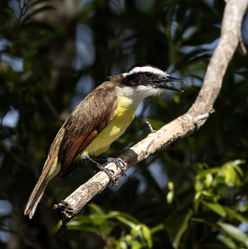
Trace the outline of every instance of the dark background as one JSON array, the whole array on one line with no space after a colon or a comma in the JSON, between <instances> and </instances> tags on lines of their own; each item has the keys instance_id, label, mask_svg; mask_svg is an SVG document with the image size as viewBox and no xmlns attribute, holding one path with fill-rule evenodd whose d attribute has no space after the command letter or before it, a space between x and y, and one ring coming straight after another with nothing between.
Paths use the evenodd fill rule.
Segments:
<instances>
[{"instance_id":1,"label":"dark background","mask_svg":"<svg viewBox=\"0 0 248 249\"><path fill-rule=\"evenodd\" d=\"M142 62L154 65L176 77L184 79L187 83L184 94L168 92L159 97L154 97L143 101L137 110L135 119L129 130L115 142L104 155L116 156L148 135L149 131L145 121L149 121L156 130L188 110L199 92L208 63L219 41L221 24L225 3L221 1L165 0L130 1L126 0L54 1L36 1L43 5L33 4L29 1L1 0L0 5L0 248L13 249L26 248L111 248L190 248L247 248L248 244L248 186L247 154L248 140L248 59L236 52L226 72L220 94L214 106L215 111L200 130L191 137L184 138L156 153L127 171L125 176L121 177L119 187L108 187L80 212L80 216L75 218L63 236L56 235L59 218L52 208L93 175L95 169L93 165L83 165L64 180L52 179L32 221L23 215L26 203L44 164L49 147L60 127L74 107L94 88L111 75L125 72L135 63ZM244 43L248 46L248 15L246 14L242 27Z\"/></svg>"}]
</instances>

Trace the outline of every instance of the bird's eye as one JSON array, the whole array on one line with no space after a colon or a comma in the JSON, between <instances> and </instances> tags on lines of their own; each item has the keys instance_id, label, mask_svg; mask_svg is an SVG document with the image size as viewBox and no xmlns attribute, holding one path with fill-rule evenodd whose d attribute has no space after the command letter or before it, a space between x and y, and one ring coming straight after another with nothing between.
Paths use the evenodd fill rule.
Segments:
<instances>
[{"instance_id":1,"label":"bird's eye","mask_svg":"<svg viewBox=\"0 0 248 249\"><path fill-rule=\"evenodd\" d=\"M145 75L147 77L151 77L153 75L149 72L146 72Z\"/></svg>"}]
</instances>

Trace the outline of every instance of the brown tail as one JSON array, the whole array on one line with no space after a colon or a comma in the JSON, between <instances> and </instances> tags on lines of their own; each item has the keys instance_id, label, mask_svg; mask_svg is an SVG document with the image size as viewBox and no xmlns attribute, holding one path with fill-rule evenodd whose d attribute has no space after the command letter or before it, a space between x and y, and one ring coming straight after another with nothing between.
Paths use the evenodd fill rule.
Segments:
<instances>
[{"instance_id":1,"label":"brown tail","mask_svg":"<svg viewBox=\"0 0 248 249\"><path fill-rule=\"evenodd\" d=\"M24 212L24 215L29 215L29 218L32 219L38 204L40 201L43 195L48 183L53 177L59 173L60 169L60 164L57 164L57 158L55 153L53 157L48 157L46 161L41 174L29 198Z\"/></svg>"},{"instance_id":2,"label":"brown tail","mask_svg":"<svg viewBox=\"0 0 248 249\"><path fill-rule=\"evenodd\" d=\"M33 216L37 207L37 206L41 199L47 186L48 182L44 178L40 185L40 181L38 181L31 194L27 203L24 213L25 215L29 215L29 217L31 220ZM39 183L39 187L38 185Z\"/></svg>"}]
</instances>

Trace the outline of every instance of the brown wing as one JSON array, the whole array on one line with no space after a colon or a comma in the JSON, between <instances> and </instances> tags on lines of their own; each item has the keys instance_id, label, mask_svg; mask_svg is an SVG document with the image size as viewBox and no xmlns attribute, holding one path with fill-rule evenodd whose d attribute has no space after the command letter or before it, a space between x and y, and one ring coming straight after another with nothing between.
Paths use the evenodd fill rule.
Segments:
<instances>
[{"instance_id":1,"label":"brown wing","mask_svg":"<svg viewBox=\"0 0 248 249\"><path fill-rule=\"evenodd\" d=\"M73 161L77 155L85 149L91 142L109 123L117 107L117 97L114 90L112 82L105 82L90 93L74 110L68 118L63 126L64 132L65 132L62 140L60 146L58 154L58 162L61 163L61 169L59 174L59 178L63 178L67 176L70 172L79 165Z\"/></svg>"}]
</instances>

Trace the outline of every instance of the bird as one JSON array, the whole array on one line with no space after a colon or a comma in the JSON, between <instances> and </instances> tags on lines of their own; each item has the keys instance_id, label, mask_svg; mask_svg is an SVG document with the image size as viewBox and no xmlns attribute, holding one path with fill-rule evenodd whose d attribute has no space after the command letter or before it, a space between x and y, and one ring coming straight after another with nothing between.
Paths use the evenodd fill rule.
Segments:
<instances>
[{"instance_id":1,"label":"bird","mask_svg":"<svg viewBox=\"0 0 248 249\"><path fill-rule=\"evenodd\" d=\"M168 90L183 92L182 90L166 84L168 82L177 82L186 83L182 80L171 76L166 72L153 65L142 63L137 63L130 68L127 72L116 75L109 76L107 81L98 86L83 99L68 117L58 132L49 150L48 155L39 178L28 200L24 213L24 215L28 215L31 220L39 203L50 180L58 174L58 179L63 179L87 160L95 163L98 168L106 173L112 182L114 181L112 177L113 170L105 168L106 164L113 161L123 171L123 162L119 159L108 157L105 164L101 165L95 161L98 156L109 149L111 143L120 137L130 125L134 118L137 107L144 98L151 96L159 95Z\"/></svg>"}]
</instances>

